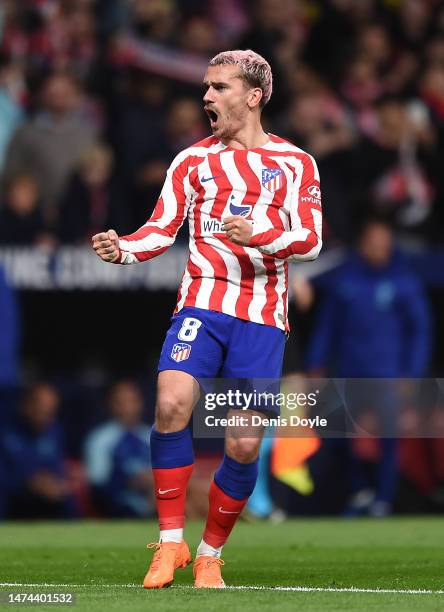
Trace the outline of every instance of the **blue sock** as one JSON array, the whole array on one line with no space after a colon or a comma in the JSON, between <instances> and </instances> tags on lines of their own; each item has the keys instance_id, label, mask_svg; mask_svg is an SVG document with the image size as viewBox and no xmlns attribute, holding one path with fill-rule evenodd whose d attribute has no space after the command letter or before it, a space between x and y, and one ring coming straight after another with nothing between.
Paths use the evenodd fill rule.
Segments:
<instances>
[{"instance_id":1,"label":"blue sock","mask_svg":"<svg viewBox=\"0 0 444 612\"><path fill-rule=\"evenodd\" d=\"M186 466L194 463L194 456L191 433L189 428L187 427L180 431L168 433L159 433L153 426L151 430L150 439L151 461L153 468L165 469Z\"/></svg>"},{"instance_id":2,"label":"blue sock","mask_svg":"<svg viewBox=\"0 0 444 612\"><path fill-rule=\"evenodd\" d=\"M221 465L214 476L214 481L222 491L234 499L238 500L242 500L250 496L254 489L258 474L258 459L248 464L238 462L225 454Z\"/></svg>"}]
</instances>

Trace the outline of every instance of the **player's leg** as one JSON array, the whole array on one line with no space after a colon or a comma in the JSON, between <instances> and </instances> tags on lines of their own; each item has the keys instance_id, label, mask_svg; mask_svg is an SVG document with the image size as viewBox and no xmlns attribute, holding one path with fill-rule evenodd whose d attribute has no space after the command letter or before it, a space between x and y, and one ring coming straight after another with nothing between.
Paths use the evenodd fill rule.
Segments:
<instances>
[{"instance_id":1,"label":"player's leg","mask_svg":"<svg viewBox=\"0 0 444 612\"><path fill-rule=\"evenodd\" d=\"M191 435L188 424L199 390L197 382L191 375L181 371L168 370L159 372L155 422L151 432L150 441L154 488L160 533L159 542L150 544L156 551L143 584L145 588L160 588L168 585L173 581L175 569L185 567L191 560L189 548L183 538L185 515L186 490L193 469L194 457Z\"/></svg>"},{"instance_id":2,"label":"player's leg","mask_svg":"<svg viewBox=\"0 0 444 612\"><path fill-rule=\"evenodd\" d=\"M222 548L229 536L236 521L254 489L258 473L258 455L263 432L262 424L256 427L227 428L225 455L210 487L208 518L202 540L198 548L196 561L194 567L196 587L220 587L224 584L220 574L220 556ZM226 379L244 379L251 391L264 379L264 391L269 388L270 379L278 382L281 376L285 337L281 330L271 327L236 319L232 335L232 340L229 344L222 375ZM264 414L253 410L241 412L243 417L251 418L253 414ZM276 412L276 407L268 406L267 411ZM254 382L251 386L248 381Z\"/></svg>"},{"instance_id":3,"label":"player's leg","mask_svg":"<svg viewBox=\"0 0 444 612\"><path fill-rule=\"evenodd\" d=\"M210 486L208 515L202 539L197 551L196 560L194 566L195 584L196 588L221 588L225 586L221 576L220 567L223 563L220 558L223 546L227 540L235 524L254 489L258 473L258 456L264 428L260 426L251 426L251 416L261 414L250 409L247 413L237 410L231 410L227 416L240 415L250 423L243 426L241 431L236 427L227 427L224 458Z\"/></svg>"},{"instance_id":4,"label":"player's leg","mask_svg":"<svg viewBox=\"0 0 444 612\"><path fill-rule=\"evenodd\" d=\"M151 458L156 502L160 531L160 542L179 542L183 541L183 529L185 518L186 489L193 469L194 457L191 433L188 424L195 403L199 393L198 383L190 374L181 371L167 370L159 373L155 422L150 437Z\"/></svg>"},{"instance_id":5,"label":"player's leg","mask_svg":"<svg viewBox=\"0 0 444 612\"><path fill-rule=\"evenodd\" d=\"M172 582L175 569L185 566L191 559L188 547L183 538L187 486L193 469L194 457L191 434L188 423L199 394L199 386L195 378L215 376L221 364L221 346L212 333L212 323L205 311L187 308L173 318L173 323L167 334L160 358L155 423L152 429L150 440L154 485L160 532L159 542L149 545L156 548L153 561L144 581L145 588L159 588Z\"/></svg>"}]
</instances>

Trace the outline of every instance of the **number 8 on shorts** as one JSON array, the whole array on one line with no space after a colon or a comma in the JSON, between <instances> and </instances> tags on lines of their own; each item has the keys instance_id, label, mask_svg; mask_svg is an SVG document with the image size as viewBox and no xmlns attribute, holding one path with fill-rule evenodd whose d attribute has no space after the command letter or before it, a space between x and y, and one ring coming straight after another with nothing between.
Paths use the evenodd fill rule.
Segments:
<instances>
[{"instance_id":1,"label":"number 8 on shorts","mask_svg":"<svg viewBox=\"0 0 444 612\"><path fill-rule=\"evenodd\" d=\"M181 329L179 330L178 337L180 340L187 341L192 341L196 338L198 331L202 324L201 320L191 317L186 317L183 322Z\"/></svg>"}]
</instances>

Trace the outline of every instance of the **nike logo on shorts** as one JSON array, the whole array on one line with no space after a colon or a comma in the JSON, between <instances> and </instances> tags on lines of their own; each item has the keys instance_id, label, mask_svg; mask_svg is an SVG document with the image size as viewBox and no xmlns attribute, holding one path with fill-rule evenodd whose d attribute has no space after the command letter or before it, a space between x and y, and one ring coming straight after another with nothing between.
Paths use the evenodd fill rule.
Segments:
<instances>
[{"instance_id":1,"label":"nike logo on shorts","mask_svg":"<svg viewBox=\"0 0 444 612\"><path fill-rule=\"evenodd\" d=\"M159 488L158 490L158 494L161 495L177 490L179 490L179 487L175 487L177 488L172 488L163 490Z\"/></svg>"}]
</instances>

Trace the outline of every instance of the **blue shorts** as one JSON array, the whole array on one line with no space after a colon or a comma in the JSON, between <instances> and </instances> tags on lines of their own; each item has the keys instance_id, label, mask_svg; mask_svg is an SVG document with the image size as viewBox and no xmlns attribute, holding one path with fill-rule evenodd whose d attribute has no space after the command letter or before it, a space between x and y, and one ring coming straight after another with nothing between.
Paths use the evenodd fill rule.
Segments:
<instances>
[{"instance_id":1,"label":"blue shorts","mask_svg":"<svg viewBox=\"0 0 444 612\"><path fill-rule=\"evenodd\" d=\"M160 356L158 371L175 370L186 372L198 379L206 378L257 379L255 378L280 379L282 372L282 366L285 343L285 333L278 328L244 320L219 312L191 307L186 307L172 317L172 324L167 333Z\"/></svg>"}]
</instances>

